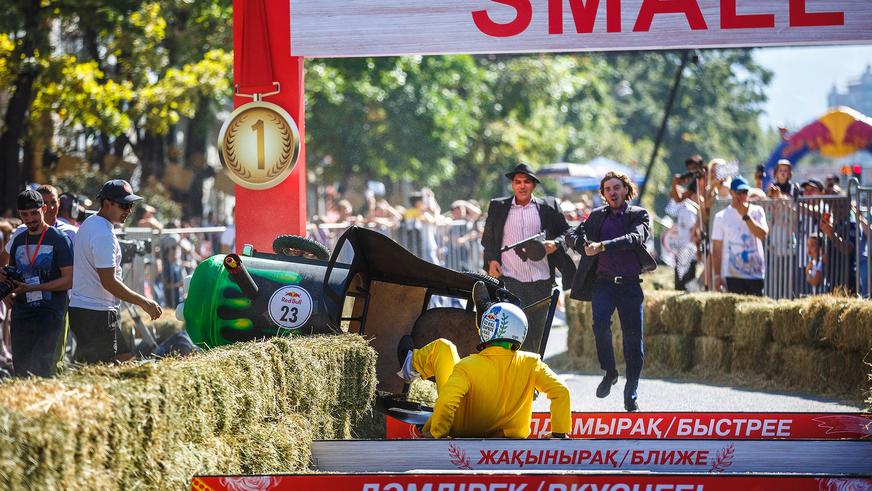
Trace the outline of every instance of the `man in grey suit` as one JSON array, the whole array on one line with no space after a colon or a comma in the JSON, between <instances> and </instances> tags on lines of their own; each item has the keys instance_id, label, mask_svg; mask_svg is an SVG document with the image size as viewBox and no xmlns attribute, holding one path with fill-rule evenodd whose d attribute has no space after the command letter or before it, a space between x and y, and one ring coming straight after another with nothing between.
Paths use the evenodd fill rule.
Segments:
<instances>
[{"instance_id":1,"label":"man in grey suit","mask_svg":"<svg viewBox=\"0 0 872 491\"><path fill-rule=\"evenodd\" d=\"M560 271L566 286L575 273L575 265L563 248L563 235L570 229L555 197L534 198L533 193L539 181L531 167L522 163L504 175L512 182L513 196L491 199L481 241L484 251L484 269L493 277L502 279L507 289L521 300L522 308L550 296L554 285L555 269ZM529 330L522 349L538 353L548 309L541 309L528 316ZM517 248L501 252L505 246L514 244L545 231L544 241L536 247L544 247L544 252L540 249L537 255L531 246L529 257L522 248L520 256Z\"/></svg>"},{"instance_id":2,"label":"man in grey suit","mask_svg":"<svg viewBox=\"0 0 872 491\"><path fill-rule=\"evenodd\" d=\"M612 385L617 384L618 374L612 342L611 318L616 308L620 318L626 367L626 384L624 388L624 406L627 411L638 411L637 392L644 356L642 326L644 302L640 274L655 270L656 264L644 245L650 237L650 220L648 212L644 208L630 205L628 201L635 196L635 188L627 175L617 172L608 172L601 181L600 189L603 199L607 204L592 211L587 219L565 237L567 245L582 254L572 285L571 298L592 302L593 326L599 362L605 374L596 391L597 397L603 398L609 395Z\"/></svg>"}]
</instances>

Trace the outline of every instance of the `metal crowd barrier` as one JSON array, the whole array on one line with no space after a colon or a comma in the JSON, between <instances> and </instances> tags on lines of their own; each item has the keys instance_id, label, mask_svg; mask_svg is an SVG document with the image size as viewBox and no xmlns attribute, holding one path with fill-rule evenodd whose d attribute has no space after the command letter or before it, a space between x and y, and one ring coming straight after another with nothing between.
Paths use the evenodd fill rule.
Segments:
<instances>
[{"instance_id":1,"label":"metal crowd barrier","mask_svg":"<svg viewBox=\"0 0 872 491\"><path fill-rule=\"evenodd\" d=\"M860 186L856 179L852 179L848 186L848 192L851 202L851 212L857 222L856 234L858 239L854 244L854 252L858 262L858 266L855 270L855 277L858 293L865 298L870 298L870 284L872 284L872 268L869 268L869 259L872 255L872 229L870 225L872 221L872 186Z\"/></svg>"},{"instance_id":2,"label":"metal crowd barrier","mask_svg":"<svg viewBox=\"0 0 872 491\"><path fill-rule=\"evenodd\" d=\"M178 267L176 278L180 283L187 274L191 273L196 265L195 258L192 253L185 251L175 252L172 248L179 245L178 239L188 237L193 247L208 234L213 248L206 255L218 253L220 236L225 230L224 226L209 227L170 228L159 230L150 228L128 227L119 232L120 239L128 242L128 246L122 245L122 266L124 283L133 290L156 300L164 307L175 307L181 298L181 286L167 288L165 284L169 279L166 267ZM181 258L171 256L180 254ZM169 236L176 240L168 240Z\"/></svg>"},{"instance_id":3,"label":"metal crowd barrier","mask_svg":"<svg viewBox=\"0 0 872 491\"><path fill-rule=\"evenodd\" d=\"M420 258L459 271L478 271L482 269L483 253L480 238L484 221L471 222L464 220L455 220L438 224L427 224L415 221L405 221L391 227L379 224L357 224L367 228L376 230L391 238ZM327 224L309 225L309 237L323 243L332 249L339 237L351 224L345 223Z\"/></svg>"},{"instance_id":4,"label":"metal crowd barrier","mask_svg":"<svg viewBox=\"0 0 872 491\"><path fill-rule=\"evenodd\" d=\"M872 199L872 187L858 187L855 181L849 185L849 196L827 196L801 197L795 201L788 199L764 199L753 202L764 209L770 231L764 242L765 260L765 295L773 299L793 298L832 292L837 289L844 289L868 298L869 292L861 281L861 275L865 275L865 285L869 284L869 271L865 264L870 252L869 227L857 226L857 219L865 217L868 224ZM823 281L816 289L806 282L804 270L808 260L808 238L813 235L819 237L819 248L823 257ZM713 202L708 229L710 238L715 214L730 205L730 199ZM827 216L831 217L834 235L832 239L823 233L820 224ZM855 257L860 259L858 268L854 267Z\"/></svg>"},{"instance_id":5,"label":"metal crowd barrier","mask_svg":"<svg viewBox=\"0 0 872 491\"><path fill-rule=\"evenodd\" d=\"M211 227L179 228L161 230L131 227L119 232L120 238L138 243L142 246L134 253L126 254L123 269L124 283L133 290L159 300L163 307L175 307L178 299L172 288L166 288L165 284L168 280L166 267L179 266L178 261L170 254L179 254L169 249L178 243L166 237L188 237L196 245L195 235L201 238L206 234L211 235L213 248L212 253L218 253L220 235L224 232L225 226ZM475 222L458 220L440 224L426 224L410 221L391 226L376 224L364 225L390 237L417 256L429 261L460 271L477 271L481 269L483 253L480 238L483 221ZM307 235L332 249L339 237L348 227L349 223L334 224L309 224ZM181 271L181 277L191 273L196 265L187 252L182 252L182 260L190 265Z\"/></svg>"}]
</instances>

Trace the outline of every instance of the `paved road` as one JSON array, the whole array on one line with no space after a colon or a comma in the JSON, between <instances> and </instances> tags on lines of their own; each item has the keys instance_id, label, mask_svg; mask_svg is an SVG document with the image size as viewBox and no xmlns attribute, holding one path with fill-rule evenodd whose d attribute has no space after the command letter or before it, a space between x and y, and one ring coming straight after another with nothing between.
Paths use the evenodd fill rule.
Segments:
<instances>
[{"instance_id":1,"label":"paved road","mask_svg":"<svg viewBox=\"0 0 872 491\"><path fill-rule=\"evenodd\" d=\"M643 371L643 379L640 384L639 403L641 411L711 411L822 412L857 411L860 406L808 395L764 392L745 389L664 379L646 379ZM595 389L602 376L567 372L559 373L569 386L572 396L572 409L576 411L589 411L606 412L623 411L622 388L625 381L622 376L608 398L600 399L595 398ZM566 351L567 327L555 327L551 332L546 353L546 359ZM549 405L548 399L541 395L534 404L534 410L547 412Z\"/></svg>"}]
</instances>

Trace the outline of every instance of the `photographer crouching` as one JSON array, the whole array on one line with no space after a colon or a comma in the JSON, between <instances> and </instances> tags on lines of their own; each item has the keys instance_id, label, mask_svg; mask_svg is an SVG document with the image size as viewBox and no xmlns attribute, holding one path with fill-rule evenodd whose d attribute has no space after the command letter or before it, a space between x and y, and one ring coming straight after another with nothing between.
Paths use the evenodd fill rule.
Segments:
<instances>
[{"instance_id":1,"label":"photographer crouching","mask_svg":"<svg viewBox=\"0 0 872 491\"><path fill-rule=\"evenodd\" d=\"M55 374L57 346L63 331L68 298L67 291L71 287L73 272L73 257L69 238L57 229L48 225L45 220L45 205L42 195L36 191L28 189L20 193L17 198L18 213L26 227L26 231L15 236L11 244L9 266L0 271L0 298L12 303L11 339L14 371L17 377L31 375L49 377Z\"/></svg>"},{"instance_id":2,"label":"photographer crouching","mask_svg":"<svg viewBox=\"0 0 872 491\"><path fill-rule=\"evenodd\" d=\"M77 346L73 361L89 363L117 361L120 332L119 307L122 300L141 307L154 321L163 313L160 305L128 288L121 280L122 249L113 231L114 225L120 225L128 218L135 203L144 198L134 194L131 185L123 180L111 180L104 183L99 195L100 211L82 222L75 240L75 265L69 311L70 326L76 337Z\"/></svg>"}]
</instances>

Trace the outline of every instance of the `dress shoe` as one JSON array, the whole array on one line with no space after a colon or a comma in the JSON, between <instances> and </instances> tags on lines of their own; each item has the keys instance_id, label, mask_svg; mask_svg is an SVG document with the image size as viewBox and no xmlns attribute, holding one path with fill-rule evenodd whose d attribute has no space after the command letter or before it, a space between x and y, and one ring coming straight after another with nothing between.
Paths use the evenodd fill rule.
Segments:
<instances>
[{"instance_id":1,"label":"dress shoe","mask_svg":"<svg viewBox=\"0 0 872 491\"><path fill-rule=\"evenodd\" d=\"M625 399L624 404L626 411L630 412L634 412L639 410L638 404L636 400L634 399Z\"/></svg>"},{"instance_id":2,"label":"dress shoe","mask_svg":"<svg viewBox=\"0 0 872 491\"><path fill-rule=\"evenodd\" d=\"M607 374L603 378L596 390L596 396L599 398L603 398L607 397L610 393L611 387L617 383L618 379L618 374Z\"/></svg>"},{"instance_id":3,"label":"dress shoe","mask_svg":"<svg viewBox=\"0 0 872 491\"><path fill-rule=\"evenodd\" d=\"M477 281L473 286L471 292L471 299L475 308L476 327L479 328L480 321L481 317L487 309L493 303L486 285L483 281Z\"/></svg>"}]
</instances>

